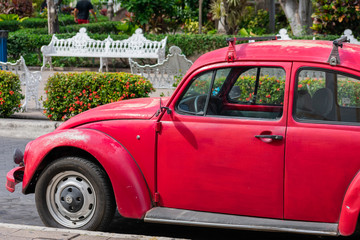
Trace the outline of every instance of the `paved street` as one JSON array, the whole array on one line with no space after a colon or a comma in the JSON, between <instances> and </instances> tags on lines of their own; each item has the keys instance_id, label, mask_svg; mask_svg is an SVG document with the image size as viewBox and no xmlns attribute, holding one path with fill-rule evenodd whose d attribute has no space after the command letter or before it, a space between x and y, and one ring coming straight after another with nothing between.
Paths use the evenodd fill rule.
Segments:
<instances>
[{"instance_id":1,"label":"paved street","mask_svg":"<svg viewBox=\"0 0 360 240\"><path fill-rule=\"evenodd\" d=\"M124 219L117 214L110 227L110 232L115 233L130 234L152 236L160 236L174 238L181 238L205 240L210 239L260 239L265 240L269 239L280 240L341 240L345 239L350 240L355 240L355 237L349 238L343 238L323 237L281 233L255 232L215 229L191 227L169 225L153 224L144 223L140 221ZM21 192L21 185L18 185L15 193L9 193L5 188L5 180L7 171L15 166L12 162L12 156L14 148L18 147L23 151L30 139L8 138L0 137L0 223L24 224L28 225L43 226L36 210L34 199L34 194L24 196Z\"/></svg>"},{"instance_id":2,"label":"paved street","mask_svg":"<svg viewBox=\"0 0 360 240\"><path fill-rule=\"evenodd\" d=\"M21 186L16 188L16 192L12 193L8 192L5 187L6 181L6 174L8 170L12 169L15 165L12 161L13 150L17 147L24 151L26 144L31 140L23 139L18 139L4 138L0 137L0 205L0 222L5 223L28 224L37 225L41 226L42 223L39 217L38 217L34 202L34 195L28 195L26 196L21 193Z\"/></svg>"}]
</instances>

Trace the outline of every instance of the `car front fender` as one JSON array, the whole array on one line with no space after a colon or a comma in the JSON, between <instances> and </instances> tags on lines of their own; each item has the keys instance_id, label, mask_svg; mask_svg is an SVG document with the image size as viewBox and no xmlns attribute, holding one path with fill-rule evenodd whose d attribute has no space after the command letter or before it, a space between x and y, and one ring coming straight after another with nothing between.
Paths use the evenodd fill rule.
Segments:
<instances>
[{"instance_id":1,"label":"car front fender","mask_svg":"<svg viewBox=\"0 0 360 240\"><path fill-rule=\"evenodd\" d=\"M124 217L141 219L152 206L152 203L149 190L141 170L131 155L123 145L110 136L102 132L91 129L68 129L66 130L56 131L52 133L45 135L33 141L26 153L25 162L25 171L23 181L23 192L25 193L27 188L33 179L40 165L46 165L46 162L42 163L48 154L54 149L64 147L71 147L83 150L92 155L102 166L108 175L111 182L116 200L119 213Z\"/></svg>"},{"instance_id":2,"label":"car front fender","mask_svg":"<svg viewBox=\"0 0 360 240\"><path fill-rule=\"evenodd\" d=\"M339 230L340 234L344 236L348 236L354 233L356 226L360 210L360 173L359 171L352 181L347 190L343 201L340 218L339 223Z\"/></svg>"}]
</instances>

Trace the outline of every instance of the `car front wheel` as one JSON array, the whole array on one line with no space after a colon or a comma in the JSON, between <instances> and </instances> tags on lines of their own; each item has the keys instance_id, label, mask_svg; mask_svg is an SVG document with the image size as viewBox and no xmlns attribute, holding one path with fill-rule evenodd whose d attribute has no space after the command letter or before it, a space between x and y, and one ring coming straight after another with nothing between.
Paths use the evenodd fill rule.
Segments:
<instances>
[{"instance_id":1,"label":"car front wheel","mask_svg":"<svg viewBox=\"0 0 360 240\"><path fill-rule=\"evenodd\" d=\"M38 212L43 222L46 226L78 229L95 230L105 230L109 225L113 217L116 207L112 188L110 183L104 170L92 162L82 158L74 157L66 157L57 160L50 164L42 173L36 186L35 195L36 204Z\"/></svg>"}]
</instances>

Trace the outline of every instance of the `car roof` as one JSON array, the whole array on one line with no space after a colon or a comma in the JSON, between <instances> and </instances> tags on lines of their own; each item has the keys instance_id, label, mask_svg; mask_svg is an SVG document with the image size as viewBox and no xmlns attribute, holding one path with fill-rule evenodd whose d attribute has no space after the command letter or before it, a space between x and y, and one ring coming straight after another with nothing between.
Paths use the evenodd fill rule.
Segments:
<instances>
[{"instance_id":1,"label":"car roof","mask_svg":"<svg viewBox=\"0 0 360 240\"><path fill-rule=\"evenodd\" d=\"M333 41L303 40L276 40L274 41L264 41L251 43L239 44L235 46L236 54L235 61L293 61L304 62L323 63L327 64L331 52L333 48ZM341 64L337 65L357 70L360 70L360 45L344 43L342 48L338 48ZM226 58L228 51L228 46L205 54L198 58L190 69L189 72L203 66L216 63L227 62Z\"/></svg>"}]
</instances>

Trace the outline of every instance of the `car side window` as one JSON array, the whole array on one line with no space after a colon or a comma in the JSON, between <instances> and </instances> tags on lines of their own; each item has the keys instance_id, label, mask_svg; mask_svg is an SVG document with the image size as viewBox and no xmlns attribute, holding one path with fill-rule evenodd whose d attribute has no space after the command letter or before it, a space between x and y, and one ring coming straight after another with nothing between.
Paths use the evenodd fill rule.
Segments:
<instances>
[{"instance_id":1,"label":"car side window","mask_svg":"<svg viewBox=\"0 0 360 240\"><path fill-rule=\"evenodd\" d=\"M205 115L207 111L208 115L209 114L221 111L221 102L218 98L220 91L223 87L225 81L229 73L233 69L229 68L225 68L223 69L219 69L206 72L199 75L194 78L185 93L182 97L177 106L177 110L188 114Z\"/></svg>"},{"instance_id":2,"label":"car side window","mask_svg":"<svg viewBox=\"0 0 360 240\"><path fill-rule=\"evenodd\" d=\"M229 104L227 104L226 109L223 113L225 115L253 118L263 118L276 119L282 116L283 109L285 82L285 70L281 68L271 67L254 67L242 72L237 78L227 97Z\"/></svg>"},{"instance_id":3,"label":"car side window","mask_svg":"<svg viewBox=\"0 0 360 240\"><path fill-rule=\"evenodd\" d=\"M337 104L342 107L345 108L355 108L359 109L360 107L360 80L349 76L345 76L338 73L337 78Z\"/></svg>"},{"instance_id":4,"label":"car side window","mask_svg":"<svg viewBox=\"0 0 360 240\"><path fill-rule=\"evenodd\" d=\"M285 69L276 67L238 67L236 68L227 68L214 70L207 72L195 77L185 93L178 102L177 109L181 112L189 114L232 117L253 118L276 119L281 118L283 111L283 107L285 83Z\"/></svg>"},{"instance_id":5,"label":"car side window","mask_svg":"<svg viewBox=\"0 0 360 240\"><path fill-rule=\"evenodd\" d=\"M211 72L207 72L195 77L190 86L185 93L180 101L178 105L178 110L179 110L186 113L195 114L199 114L203 115L204 114L205 106L205 101L210 90L213 75L213 71L209 71Z\"/></svg>"},{"instance_id":6,"label":"car side window","mask_svg":"<svg viewBox=\"0 0 360 240\"><path fill-rule=\"evenodd\" d=\"M352 76L344 73L323 69L301 69L297 75L297 81L294 105L295 103L294 111L295 119L302 120L308 120L329 121L334 124L355 123L360 123L360 95L360 78L356 76Z\"/></svg>"}]
</instances>

